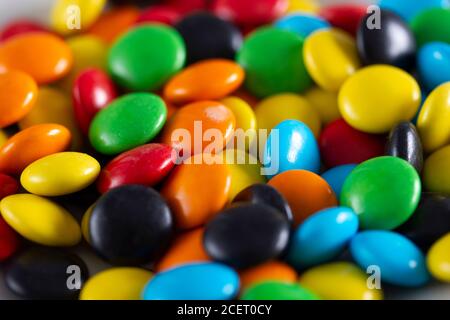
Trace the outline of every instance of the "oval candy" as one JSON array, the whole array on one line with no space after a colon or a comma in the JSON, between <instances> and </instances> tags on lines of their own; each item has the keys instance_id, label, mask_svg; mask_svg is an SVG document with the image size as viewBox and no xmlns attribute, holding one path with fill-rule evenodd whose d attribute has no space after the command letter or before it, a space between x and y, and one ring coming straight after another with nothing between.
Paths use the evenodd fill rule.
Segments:
<instances>
[{"instance_id":1,"label":"oval candy","mask_svg":"<svg viewBox=\"0 0 450 320\"><path fill-rule=\"evenodd\" d=\"M288 30L306 38L314 32L319 30L324 29L330 28L330 24L326 21L319 17L308 14L305 14L297 12L292 14L287 15L275 21L274 26L281 29Z\"/></svg>"},{"instance_id":2,"label":"oval candy","mask_svg":"<svg viewBox=\"0 0 450 320\"><path fill-rule=\"evenodd\" d=\"M320 298L314 293L298 284L291 283L287 283L276 281L266 281L252 286L243 292L240 298L242 300L319 300Z\"/></svg>"},{"instance_id":3,"label":"oval candy","mask_svg":"<svg viewBox=\"0 0 450 320\"><path fill-rule=\"evenodd\" d=\"M290 266L284 262L276 261L271 261L249 268L240 272L241 292L262 282L267 282L290 283L295 283L297 280L297 274L295 270Z\"/></svg>"},{"instance_id":4,"label":"oval candy","mask_svg":"<svg viewBox=\"0 0 450 320\"><path fill-rule=\"evenodd\" d=\"M4 261L11 257L20 247L20 241L18 236L14 230L8 225L2 217L0 217L0 262Z\"/></svg>"},{"instance_id":5,"label":"oval candy","mask_svg":"<svg viewBox=\"0 0 450 320\"><path fill-rule=\"evenodd\" d=\"M450 81L450 44L441 42L432 42L423 46L419 51L417 55L417 66L421 81L427 89L431 91L443 83Z\"/></svg>"},{"instance_id":6,"label":"oval candy","mask_svg":"<svg viewBox=\"0 0 450 320\"><path fill-rule=\"evenodd\" d=\"M324 172L321 176L330 186L338 198L340 198L342 188L348 176L353 170L357 165L355 164L345 164L347 165L342 165L334 167Z\"/></svg>"},{"instance_id":7,"label":"oval candy","mask_svg":"<svg viewBox=\"0 0 450 320\"><path fill-rule=\"evenodd\" d=\"M450 196L450 145L439 149L430 155L426 160L424 165L423 176L423 182L426 189L430 191L443 193Z\"/></svg>"},{"instance_id":8,"label":"oval candy","mask_svg":"<svg viewBox=\"0 0 450 320\"><path fill-rule=\"evenodd\" d=\"M450 282L450 273L449 269L450 261L450 232L444 236L434 243L427 255L427 265L430 272L435 278L441 281L446 282Z\"/></svg>"},{"instance_id":9,"label":"oval candy","mask_svg":"<svg viewBox=\"0 0 450 320\"><path fill-rule=\"evenodd\" d=\"M411 28L415 35L417 43L419 47L427 43L437 41L441 42L450 43L450 36L447 31L450 29L450 5L446 6L448 7L442 8L436 7L423 11L416 16L410 23Z\"/></svg>"},{"instance_id":10,"label":"oval candy","mask_svg":"<svg viewBox=\"0 0 450 320\"><path fill-rule=\"evenodd\" d=\"M356 3L343 3L341 4L329 5L325 6L319 10L319 16L328 21L331 25L335 27L343 30L356 37L357 30L360 24L364 17L368 12L367 5L360 5Z\"/></svg>"},{"instance_id":11,"label":"oval candy","mask_svg":"<svg viewBox=\"0 0 450 320\"><path fill-rule=\"evenodd\" d=\"M450 1L446 0L415 0L414 2L407 0L380 0L379 3L380 7L384 9L390 10L402 17L405 21L409 22L415 17L422 12L427 10L431 8L440 8L438 7L449 8L450 6Z\"/></svg>"}]
</instances>

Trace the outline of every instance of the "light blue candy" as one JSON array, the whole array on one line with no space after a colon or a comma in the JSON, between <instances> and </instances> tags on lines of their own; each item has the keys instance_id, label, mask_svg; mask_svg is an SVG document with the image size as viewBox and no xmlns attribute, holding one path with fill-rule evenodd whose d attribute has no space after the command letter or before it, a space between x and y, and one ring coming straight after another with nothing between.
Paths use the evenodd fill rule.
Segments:
<instances>
[{"instance_id":1,"label":"light blue candy","mask_svg":"<svg viewBox=\"0 0 450 320\"><path fill-rule=\"evenodd\" d=\"M287 256L288 262L296 268L301 269L326 262L330 261L343 251L345 247L356 233L358 229L358 218L352 209L345 207L336 207L322 210L308 217L297 229L293 234Z\"/></svg>"},{"instance_id":2,"label":"light blue candy","mask_svg":"<svg viewBox=\"0 0 450 320\"><path fill-rule=\"evenodd\" d=\"M285 120L273 128L267 140L264 152L264 166L266 170L266 175L271 176L290 170L297 169L302 169L318 173L320 168L320 157L317 142L312 132L306 124L296 120Z\"/></svg>"},{"instance_id":3,"label":"light blue candy","mask_svg":"<svg viewBox=\"0 0 450 320\"><path fill-rule=\"evenodd\" d=\"M409 22L410 21L419 14L424 11L435 7L446 8L450 7L450 0L379 0L379 6L383 9L387 9L392 11L396 13L400 16L405 20Z\"/></svg>"},{"instance_id":4,"label":"light blue candy","mask_svg":"<svg viewBox=\"0 0 450 320\"><path fill-rule=\"evenodd\" d=\"M430 276L427 270L424 256L420 250L408 239L397 233L389 231L377 231L365 231L357 234L352 240L350 246L350 250L353 258L362 269L366 270L370 266L377 266L380 272L381 280L387 283L393 284L401 286L414 287L423 285L430 280Z\"/></svg>"},{"instance_id":5,"label":"light blue candy","mask_svg":"<svg viewBox=\"0 0 450 320\"><path fill-rule=\"evenodd\" d=\"M450 44L439 42L431 42L421 48L417 56L417 66L421 81L427 89L431 91L438 86L446 82L450 81Z\"/></svg>"},{"instance_id":6,"label":"light blue candy","mask_svg":"<svg viewBox=\"0 0 450 320\"><path fill-rule=\"evenodd\" d=\"M144 288L143 295L143 300L226 300L233 299L237 294L239 290L239 276L234 270L227 266L219 263L195 263L193 264L188 264L173 268L155 275Z\"/></svg>"},{"instance_id":7,"label":"light blue candy","mask_svg":"<svg viewBox=\"0 0 450 320\"><path fill-rule=\"evenodd\" d=\"M351 172L357 165L355 164L349 164L345 165L341 165L328 170L321 175L323 179L325 179L330 186L333 190L337 197L338 198L340 198L340 194L342 189L342 187L347 177Z\"/></svg>"},{"instance_id":8,"label":"light blue candy","mask_svg":"<svg viewBox=\"0 0 450 320\"><path fill-rule=\"evenodd\" d=\"M293 14L282 17L278 20L273 25L278 28L288 30L297 34L305 38L309 36L312 33L318 30L330 28L330 25L327 21L315 16L304 14Z\"/></svg>"}]
</instances>

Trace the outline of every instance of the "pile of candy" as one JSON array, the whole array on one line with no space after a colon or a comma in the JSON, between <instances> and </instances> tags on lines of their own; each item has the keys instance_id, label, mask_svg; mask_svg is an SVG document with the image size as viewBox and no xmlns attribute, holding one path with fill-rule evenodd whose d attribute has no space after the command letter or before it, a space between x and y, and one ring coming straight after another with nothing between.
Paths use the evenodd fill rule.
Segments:
<instances>
[{"instance_id":1,"label":"pile of candy","mask_svg":"<svg viewBox=\"0 0 450 320\"><path fill-rule=\"evenodd\" d=\"M421 287L432 281L450 282L450 0L381 0L375 8L362 3L321 6L311 0L186 0L148 1L56 0L47 26L23 18L3 25L0 34L0 227L0 261L7 287L22 298L87 299L383 299L385 287ZM74 246L86 247L112 266L92 276L83 260L72 250ZM244 143L238 144L237 129L246 133ZM265 140L258 134L263 131L270 133ZM201 132L212 132L205 139Z\"/></svg>"}]
</instances>

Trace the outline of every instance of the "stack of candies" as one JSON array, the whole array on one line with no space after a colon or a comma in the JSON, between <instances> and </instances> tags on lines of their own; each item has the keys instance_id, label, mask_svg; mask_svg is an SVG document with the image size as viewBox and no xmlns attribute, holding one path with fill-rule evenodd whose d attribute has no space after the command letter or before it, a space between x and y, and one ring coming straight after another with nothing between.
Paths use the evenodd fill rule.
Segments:
<instances>
[{"instance_id":1,"label":"stack of candies","mask_svg":"<svg viewBox=\"0 0 450 320\"><path fill-rule=\"evenodd\" d=\"M30 299L294 299L383 299L395 287L417 288L434 281L450 282L450 0L381 0L376 7L358 3L321 6L312 0L182 0L150 1L56 0L47 26L23 18L3 25L0 35L0 116L1 136L0 159L0 261L6 286L17 296ZM91 275L79 254L79 248L102 259L107 269ZM246 133L244 143L236 144L238 131ZM265 141L259 133L268 132Z\"/></svg>"}]
</instances>

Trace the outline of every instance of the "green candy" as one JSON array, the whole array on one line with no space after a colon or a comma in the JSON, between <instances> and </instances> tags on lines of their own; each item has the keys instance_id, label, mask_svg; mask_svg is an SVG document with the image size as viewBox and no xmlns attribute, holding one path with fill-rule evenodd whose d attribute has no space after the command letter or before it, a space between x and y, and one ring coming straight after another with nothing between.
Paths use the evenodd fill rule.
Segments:
<instances>
[{"instance_id":1,"label":"green candy","mask_svg":"<svg viewBox=\"0 0 450 320\"><path fill-rule=\"evenodd\" d=\"M306 90L312 85L312 81L306 69L303 59L303 38L296 34L289 31L269 27L265 27L253 32L245 41L241 49L237 55L237 62L246 70L246 86L248 90L256 96L261 98L279 93L288 92L298 93Z\"/></svg>"},{"instance_id":2,"label":"green candy","mask_svg":"<svg viewBox=\"0 0 450 320\"><path fill-rule=\"evenodd\" d=\"M246 290L244 292L241 297L241 300L319 300L320 298L316 295L310 291L304 288L297 284L291 283L287 283L276 281L269 281L265 282L262 282L252 286Z\"/></svg>"},{"instance_id":3,"label":"green candy","mask_svg":"<svg viewBox=\"0 0 450 320\"><path fill-rule=\"evenodd\" d=\"M450 44L450 10L441 8L434 8L423 12L414 18L411 23L411 27L415 35L416 39L418 45L421 46L429 42L445 42Z\"/></svg>"},{"instance_id":4,"label":"green candy","mask_svg":"<svg viewBox=\"0 0 450 320\"><path fill-rule=\"evenodd\" d=\"M148 93L131 93L123 96L115 100L106 107L96 114L91 124L89 132L89 138L92 145L96 150L103 154L114 155L146 143L155 137L159 132L165 123L167 115L167 110L165 104L161 98L156 95Z\"/></svg>"},{"instance_id":5,"label":"green candy","mask_svg":"<svg viewBox=\"0 0 450 320\"><path fill-rule=\"evenodd\" d=\"M420 199L421 189L421 184L419 176L414 168L409 163L402 159L395 157L386 156L371 159L360 164L352 171L345 181L341 194L341 205L350 207L358 214L361 228L366 229L383 229L388 230L396 228L407 220L412 215L416 208Z\"/></svg>"},{"instance_id":6,"label":"green candy","mask_svg":"<svg viewBox=\"0 0 450 320\"><path fill-rule=\"evenodd\" d=\"M175 29L161 25L144 25L146 26L137 27L126 33L117 40L113 45L110 50L108 58L108 68L113 80L121 86L131 90L137 91L156 90L160 88L169 78L182 69L186 58L186 51L182 38Z\"/></svg>"}]
</instances>

